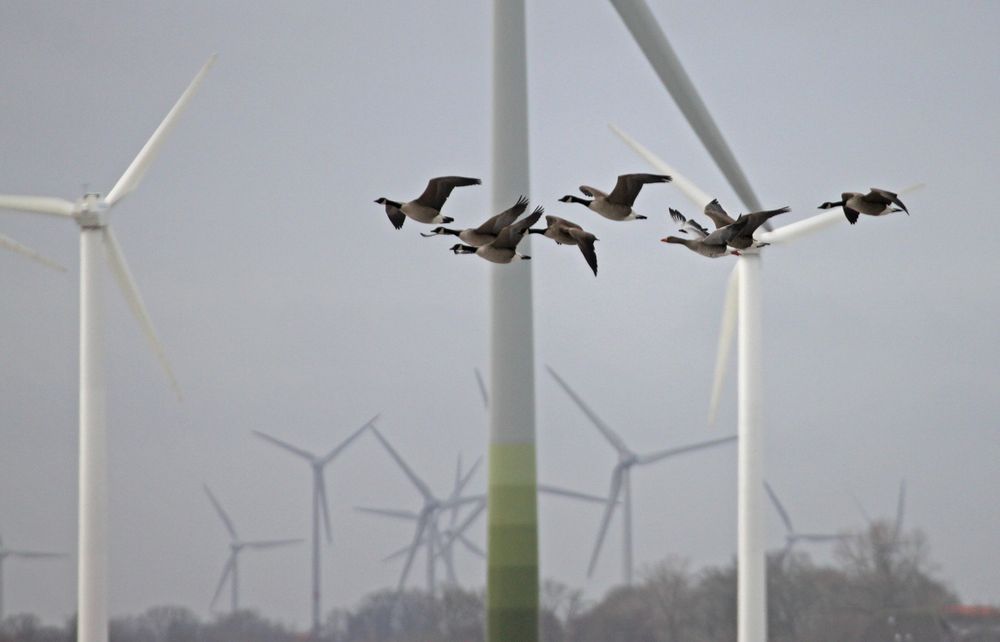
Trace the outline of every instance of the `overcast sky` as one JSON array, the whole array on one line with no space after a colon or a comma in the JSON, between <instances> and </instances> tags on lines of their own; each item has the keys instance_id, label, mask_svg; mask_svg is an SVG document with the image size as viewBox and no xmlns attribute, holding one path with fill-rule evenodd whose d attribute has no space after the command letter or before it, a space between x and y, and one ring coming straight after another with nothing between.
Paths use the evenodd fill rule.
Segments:
<instances>
[{"instance_id":1,"label":"overcast sky","mask_svg":"<svg viewBox=\"0 0 1000 642\"><path fill-rule=\"evenodd\" d=\"M237 2L42 2L7 4L0 12L0 192L77 197L85 188L106 193L211 52L220 57L138 191L116 206L113 223L185 394L179 404L108 274L107 321L111 487L111 612L116 616L171 602L205 614L228 550L226 533L200 488L208 482L245 538L307 537L311 483L307 465L249 435L256 428L322 453L379 411L379 427L437 493L448 493L459 452L467 463L485 452L487 427L472 368L488 369L488 264L476 257L451 255L449 238L420 238L418 223L394 231L374 198L411 199L437 174L477 175L488 184L456 190L445 209L460 224L476 225L490 214L490 2L302 2L285 5ZM804 218L843 191L928 185L904 197L913 215L869 219L764 253L766 475L803 531L830 531L864 526L851 492L875 515L892 516L901 478L908 482L906 526L925 530L940 573L966 601L998 603L1000 350L997 328L1000 261L982 231L996 223L1000 9L996 2L678 3L651 0L651 6L766 207L792 206L782 223ZM735 432L735 384L730 380L716 429L705 420L728 259L708 260L664 243L668 206L695 213L672 186L650 186L636 205L650 220L616 224L558 198L584 184L610 188L618 174L650 169L606 129L614 121L737 213L741 207L666 93L608 1L528 1L532 202L581 223L600 237L596 280L575 249L533 242L540 480L603 495L615 453L540 366L550 363L635 450L654 450ZM58 622L75 610L78 318L78 230L66 221L4 212L0 230L68 266L65 275L0 251L0 408L0 533L8 546L69 552L70 560L7 563L6 607ZM725 446L634 471L637 565L675 554L701 565L727 563L736 551L735 446ZM355 504L417 509L420 496L371 436L365 435L328 469L335 542L324 551L325 608L354 605L363 594L395 583L401 565L379 559L410 541L411 527L354 512ZM584 575L601 509L544 497L540 502L542 574L599 596L620 579L621 525L615 519L593 579ZM243 605L298 626L308 622L309 547L245 554L241 569ZM483 562L458 553L461 582L483 585ZM782 524L769 508L768 542L783 543ZM423 584L420 559L410 581ZM485 469L472 484L485 489Z\"/></svg>"}]
</instances>

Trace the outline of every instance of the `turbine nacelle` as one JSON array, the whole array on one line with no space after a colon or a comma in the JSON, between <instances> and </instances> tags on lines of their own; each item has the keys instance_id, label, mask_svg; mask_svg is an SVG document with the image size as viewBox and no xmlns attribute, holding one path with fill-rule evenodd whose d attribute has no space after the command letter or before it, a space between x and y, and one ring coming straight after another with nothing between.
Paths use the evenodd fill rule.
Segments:
<instances>
[{"instance_id":1,"label":"turbine nacelle","mask_svg":"<svg viewBox=\"0 0 1000 642\"><path fill-rule=\"evenodd\" d=\"M73 218L82 229L100 229L106 227L108 223L107 215L111 207L98 193L87 193L77 200L72 215Z\"/></svg>"}]
</instances>

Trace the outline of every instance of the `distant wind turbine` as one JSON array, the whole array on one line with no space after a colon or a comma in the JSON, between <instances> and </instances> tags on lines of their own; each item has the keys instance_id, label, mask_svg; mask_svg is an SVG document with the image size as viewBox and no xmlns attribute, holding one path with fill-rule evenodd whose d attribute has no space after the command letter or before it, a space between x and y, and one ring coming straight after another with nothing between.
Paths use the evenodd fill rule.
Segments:
<instances>
[{"instance_id":1,"label":"distant wind turbine","mask_svg":"<svg viewBox=\"0 0 1000 642\"><path fill-rule=\"evenodd\" d=\"M0 248L4 248L26 257L50 268L65 272L66 268L53 260L47 258L36 251L22 244L7 236L0 234Z\"/></svg>"},{"instance_id":2,"label":"distant wind turbine","mask_svg":"<svg viewBox=\"0 0 1000 642\"><path fill-rule=\"evenodd\" d=\"M551 368L551 367L546 366L552 376L618 453L618 461L612 472L610 488L603 517L588 568L588 576L593 573L610 521L621 496L624 511L623 526L623 579L626 585L632 585L633 567L631 472L632 466L652 464L677 455L704 449L731 442L738 438L734 435L641 455L628 448L620 436L616 433L591 410L577 393Z\"/></svg>"},{"instance_id":3,"label":"distant wind turbine","mask_svg":"<svg viewBox=\"0 0 1000 642\"><path fill-rule=\"evenodd\" d=\"M416 521L413 538L406 552L406 559L399 580L397 590L402 591L417 551L423 545L427 547L427 580L428 590L433 592L436 586L435 571L435 560L440 539L438 529L438 518L441 512L450 508L474 502L480 502L484 499L481 495L461 497L450 496L444 500L434 495L425 481L420 478L378 430L373 425L372 432L422 496L423 505L419 511L402 511L387 509L359 507L360 511L391 517ZM474 467L466 477L471 477Z\"/></svg>"},{"instance_id":4,"label":"distant wind turbine","mask_svg":"<svg viewBox=\"0 0 1000 642\"><path fill-rule=\"evenodd\" d=\"M302 539L258 540L244 541L239 538L232 521L208 486L204 485L203 487L209 499L223 523L231 539L229 546L230 552L226 562L216 590L211 601L210 608L213 608L225 585L226 581L230 580L231 594L231 612L239 611L239 579L238 566L239 554L245 549L253 549L260 550L286 546L302 542Z\"/></svg>"},{"instance_id":5,"label":"distant wind turbine","mask_svg":"<svg viewBox=\"0 0 1000 642\"><path fill-rule=\"evenodd\" d=\"M896 543L902 533L902 527L904 519L905 509L906 487L906 482L903 478L901 481L897 498L896 513L894 521L892 525L892 542ZM874 521L857 496L852 493L852 497L856 505L866 522L871 525Z\"/></svg>"},{"instance_id":6,"label":"distant wind turbine","mask_svg":"<svg viewBox=\"0 0 1000 642\"><path fill-rule=\"evenodd\" d=\"M88 192L74 202L55 197L0 195L0 208L62 217L74 221L80 229L80 420L78 599L78 642L108 642L107 594L107 518L108 490L105 403L106 393L103 340L102 264L106 258L122 291L176 393L180 397L179 389L134 280L110 224L110 212L117 203L137 187L171 131L215 60L214 54L207 61L106 197Z\"/></svg>"},{"instance_id":7,"label":"distant wind turbine","mask_svg":"<svg viewBox=\"0 0 1000 642\"><path fill-rule=\"evenodd\" d=\"M319 534L321 514L328 543L332 540L332 534L324 473L324 469L365 430L370 427L374 430L374 423L378 418L378 414L369 420L325 455L317 455L262 432L253 430L254 435L305 460L311 466L313 479L312 488L313 497L312 504L312 576L311 599L312 612L311 631L314 638L319 635L321 608L321 579Z\"/></svg>"},{"instance_id":8,"label":"distant wind turbine","mask_svg":"<svg viewBox=\"0 0 1000 642\"><path fill-rule=\"evenodd\" d=\"M795 528L788 512L769 483L765 481L765 489L785 527L785 545L779 555L779 564L784 562L796 544L800 542L817 543L826 543L845 539L845 535L839 534L800 533Z\"/></svg>"},{"instance_id":9,"label":"distant wind turbine","mask_svg":"<svg viewBox=\"0 0 1000 642\"><path fill-rule=\"evenodd\" d=\"M4 544L2 537L0 537L0 622L5 617L4 604L4 561L9 558L34 559L59 558L66 557L65 554L49 552L44 552L14 549L8 549Z\"/></svg>"}]
</instances>

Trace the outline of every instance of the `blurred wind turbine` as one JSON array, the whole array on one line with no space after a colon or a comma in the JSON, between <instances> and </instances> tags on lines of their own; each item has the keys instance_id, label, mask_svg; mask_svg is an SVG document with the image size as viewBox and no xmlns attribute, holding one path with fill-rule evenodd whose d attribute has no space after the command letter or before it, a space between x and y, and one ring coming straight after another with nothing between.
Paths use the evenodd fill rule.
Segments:
<instances>
[{"instance_id":1,"label":"blurred wind turbine","mask_svg":"<svg viewBox=\"0 0 1000 642\"><path fill-rule=\"evenodd\" d=\"M66 554L57 553L10 549L5 547L2 537L0 537L0 622L4 617L4 563L7 558L36 559L51 558L59 558L66 557Z\"/></svg>"},{"instance_id":2,"label":"blurred wind turbine","mask_svg":"<svg viewBox=\"0 0 1000 642\"><path fill-rule=\"evenodd\" d=\"M215 54L207 61L105 198L95 193L86 193L74 202L55 197L0 195L0 208L56 216L73 220L80 227L80 419L78 601L78 642L106 642L108 638L107 605L107 455L105 413L106 384L103 362L102 261L106 258L121 289L178 397L180 391L109 221L110 210L123 198L137 187L169 134L215 60Z\"/></svg>"},{"instance_id":3,"label":"blurred wind turbine","mask_svg":"<svg viewBox=\"0 0 1000 642\"><path fill-rule=\"evenodd\" d=\"M211 601L210 608L213 608L227 580L230 580L231 594L231 611L235 613L239 608L238 586L239 582L238 567L238 556L245 549L255 549L259 550L285 546L302 542L302 539L262 540L244 541L240 539L231 520L207 485L202 486L230 536L230 553L223 570L219 583Z\"/></svg>"},{"instance_id":4,"label":"blurred wind turbine","mask_svg":"<svg viewBox=\"0 0 1000 642\"><path fill-rule=\"evenodd\" d=\"M904 518L905 509L906 483L905 479L901 479L900 485L898 494L895 519L892 525L892 542L896 543L901 535ZM864 520L871 526L875 521L866 510L858 497L852 493L852 497Z\"/></svg>"},{"instance_id":5,"label":"blurred wind turbine","mask_svg":"<svg viewBox=\"0 0 1000 642\"><path fill-rule=\"evenodd\" d=\"M710 423L714 419L732 335L738 322L739 365L738 402L739 449L738 462L738 539L737 642L765 642L767 638L767 601L763 486L762 383L761 371L760 262L759 250L751 249L742 253L729 279L710 412ZM761 205L744 173L655 18L644 0L610 0L656 73L730 185L748 210L762 210ZM774 244L788 243L845 220L840 209L836 208L772 231L766 225L755 235L758 242ZM701 209L712 199L670 167L675 184ZM660 171L667 171L668 165L615 127L611 127L624 141Z\"/></svg>"},{"instance_id":6,"label":"blurred wind turbine","mask_svg":"<svg viewBox=\"0 0 1000 642\"><path fill-rule=\"evenodd\" d=\"M417 521L411 543L406 550L406 558L397 587L398 592L403 589L415 556L421 545L427 548L427 582L428 590L432 595L436 588L435 563L440 536L438 528L438 519L442 511L473 502L483 502L483 495L459 497L453 493L446 499L440 499L433 494L428 486L403 459L375 426L370 429L423 497L423 507L418 512L364 507L357 507L360 511L385 516ZM475 470L475 465L463 479L466 483ZM390 559L398 554L392 554Z\"/></svg>"},{"instance_id":7,"label":"blurred wind turbine","mask_svg":"<svg viewBox=\"0 0 1000 642\"><path fill-rule=\"evenodd\" d=\"M254 435L307 461L311 467L313 476L312 493L312 583L311 594L312 608L311 633L314 638L319 635L321 608L321 580L319 535L321 514L328 544L332 539L332 534L324 473L324 469L365 430L370 427L374 428L374 423L378 418L377 414L325 455L320 456L297 447L277 438L256 430L252 431Z\"/></svg>"},{"instance_id":8,"label":"blurred wind turbine","mask_svg":"<svg viewBox=\"0 0 1000 642\"><path fill-rule=\"evenodd\" d=\"M712 447L736 440L735 435L670 449L640 455L629 449L620 436L601 420L551 367L547 366L548 371L618 453L618 462L613 469L609 494L606 500L606 506L595 545L588 568L588 577L593 573L610 521L621 496L624 511L623 526L623 578L626 585L632 585L633 564L631 476L632 466L652 464L676 455Z\"/></svg>"},{"instance_id":9,"label":"blurred wind turbine","mask_svg":"<svg viewBox=\"0 0 1000 642\"><path fill-rule=\"evenodd\" d=\"M788 513L770 484L765 481L765 489L785 527L786 532L785 539L785 545L779 555L778 561L779 565L785 561L797 542L823 543L842 540L847 536L841 534L827 534L799 533L795 529Z\"/></svg>"}]
</instances>

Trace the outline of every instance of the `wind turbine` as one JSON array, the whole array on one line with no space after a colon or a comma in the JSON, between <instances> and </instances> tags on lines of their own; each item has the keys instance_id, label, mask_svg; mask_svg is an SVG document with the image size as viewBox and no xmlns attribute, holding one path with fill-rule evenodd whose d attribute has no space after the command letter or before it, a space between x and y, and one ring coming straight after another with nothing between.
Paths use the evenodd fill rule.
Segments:
<instances>
[{"instance_id":1,"label":"wind turbine","mask_svg":"<svg viewBox=\"0 0 1000 642\"><path fill-rule=\"evenodd\" d=\"M770 484L765 481L765 489L769 497L785 527L786 532L785 539L785 545L780 552L778 560L779 566L787 558L793 548L798 542L823 543L842 540L846 536L839 534L829 534L801 533L795 530L789 514Z\"/></svg>"},{"instance_id":2,"label":"wind turbine","mask_svg":"<svg viewBox=\"0 0 1000 642\"><path fill-rule=\"evenodd\" d=\"M626 585L632 585L633 567L631 469L637 465L642 466L658 462L677 455L712 447L736 440L735 435L640 455L628 447L620 436L609 427L556 372L553 368L546 366L552 376L617 452L619 461L613 469L609 493L594 549L588 567L588 577L593 573L611 518L618 504L622 502L624 511L623 524L623 578Z\"/></svg>"},{"instance_id":3,"label":"wind turbine","mask_svg":"<svg viewBox=\"0 0 1000 642\"><path fill-rule=\"evenodd\" d=\"M8 549L4 544L2 537L0 537L0 622L4 617L4 563L7 558L36 559L55 558L61 558L66 556L60 553L44 552L12 549Z\"/></svg>"},{"instance_id":4,"label":"wind turbine","mask_svg":"<svg viewBox=\"0 0 1000 642\"><path fill-rule=\"evenodd\" d=\"M440 540L437 521L441 511L473 502L480 502L484 499L481 495L462 497L452 495L445 499L436 497L425 482L419 477L385 438L376 427L372 426L372 431L383 446L422 496L423 505L418 512L371 508L358 508L362 511L392 517L416 521L413 538L406 552L406 558L397 587L398 592L403 589L415 556L422 544L427 547L427 583L429 591L433 592L436 585L435 574L435 559L437 555L436 549ZM465 482L470 478L475 466L466 476Z\"/></svg>"},{"instance_id":5,"label":"wind turbine","mask_svg":"<svg viewBox=\"0 0 1000 642\"><path fill-rule=\"evenodd\" d=\"M105 405L106 389L104 363L102 297L102 261L106 258L123 293L178 396L179 389L123 254L110 225L109 215L113 207L138 186L171 130L195 93L216 58L214 54L208 60L107 195L88 193L73 202L56 197L0 195L0 208L62 217L74 221L80 228L80 418L78 601L78 642L105 642L108 638L107 607L107 454Z\"/></svg>"},{"instance_id":6,"label":"wind turbine","mask_svg":"<svg viewBox=\"0 0 1000 642\"><path fill-rule=\"evenodd\" d=\"M312 586L311 590L312 610L311 632L314 638L319 636L321 610L321 580L319 535L321 514L328 544L332 539L332 534L324 473L324 469L366 429L370 427L374 428L374 422L378 419L378 414L364 424L326 454L321 456L292 445L275 437L256 430L252 431L254 435L307 461L312 469L313 482L312 487L313 496L312 505Z\"/></svg>"},{"instance_id":7,"label":"wind turbine","mask_svg":"<svg viewBox=\"0 0 1000 642\"><path fill-rule=\"evenodd\" d=\"M239 608L238 587L239 583L238 564L239 554L245 549L261 550L285 546L302 542L302 539L262 540L243 541L238 536L232 521L208 486L204 485L204 490L223 523L231 538L229 555L226 562L218 585L211 602L210 608L213 608L227 580L230 580L231 594L231 611L235 613Z\"/></svg>"},{"instance_id":8,"label":"wind turbine","mask_svg":"<svg viewBox=\"0 0 1000 642\"><path fill-rule=\"evenodd\" d=\"M892 541L894 545L897 542L902 532L902 526L904 518L905 508L906 486L905 478L901 480L897 498L896 515L892 527ZM857 496L852 494L853 500L867 523L871 526L876 521L872 519Z\"/></svg>"},{"instance_id":9,"label":"wind turbine","mask_svg":"<svg viewBox=\"0 0 1000 642\"><path fill-rule=\"evenodd\" d=\"M738 321L739 366L738 401L738 541L737 642L765 642L767 638L767 604L763 488L762 382L760 370L761 332L760 301L760 251L746 251L740 256L729 280L709 420L714 417L730 342ZM735 157L653 15L644 0L610 0L663 84L735 192L748 210L762 210L761 205ZM766 226L755 235L760 242L773 244L788 243L845 219L839 209L831 210L772 231ZM701 209L712 199L670 167L674 183ZM660 171L667 171L668 165L615 127L615 133Z\"/></svg>"},{"instance_id":10,"label":"wind turbine","mask_svg":"<svg viewBox=\"0 0 1000 642\"><path fill-rule=\"evenodd\" d=\"M461 455L459 455L456 470L455 480L451 493L445 501L451 504L450 508L436 511L433 517L435 523L427 529L415 546L427 548L428 564L431 558L441 560L445 567L448 582L452 585L458 584L454 568L454 544L456 540L460 542L475 555L485 557L485 553L465 536L465 532L485 508L485 498L480 498L471 514L459 526L458 518L464 503L457 502L481 462L480 457L468 471L463 472ZM420 513L412 511L366 507L355 507L359 511L412 522L419 520ZM410 544L383 558L384 562L389 561L408 554L415 544ZM446 510L448 514L448 526L441 529L440 521ZM428 584L427 591L433 594L436 589L436 585ZM436 581L436 574L428 573L428 582ZM430 533L435 533L438 538L434 543L430 541Z\"/></svg>"}]
</instances>

